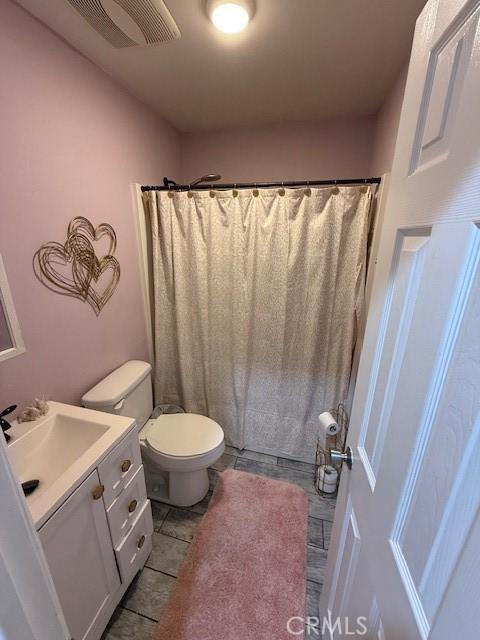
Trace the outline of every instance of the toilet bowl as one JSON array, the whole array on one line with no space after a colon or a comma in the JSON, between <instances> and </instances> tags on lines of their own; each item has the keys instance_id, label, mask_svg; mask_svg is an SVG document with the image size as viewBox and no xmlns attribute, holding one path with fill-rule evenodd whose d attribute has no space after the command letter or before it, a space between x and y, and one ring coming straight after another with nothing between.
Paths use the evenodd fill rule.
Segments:
<instances>
[{"instance_id":1,"label":"toilet bowl","mask_svg":"<svg viewBox=\"0 0 480 640\"><path fill-rule=\"evenodd\" d=\"M224 434L220 425L208 417L190 413L184 413L165 415L152 419L153 403L151 380L151 366L147 363L139 361L129 361L114 371L87 392L82 398L82 402L85 407L135 418L139 436L146 479L147 493L151 499L163 501L178 506L190 506L202 500L209 489L208 467L214 464L221 456L225 448Z\"/></svg>"},{"instance_id":2,"label":"toilet bowl","mask_svg":"<svg viewBox=\"0 0 480 640\"><path fill-rule=\"evenodd\" d=\"M183 414L163 415L155 419L149 420L140 432L139 436L143 458L147 461L145 467L152 472L147 474L147 487L152 498L161 499L162 495L166 497L166 501L179 506L190 506L202 500L209 488L209 479L207 469L221 457L225 449L224 434L219 424L209 418L195 414ZM168 472L168 478L163 478L168 482L168 486L162 487L163 483L155 483L155 465L160 470Z\"/></svg>"}]
</instances>

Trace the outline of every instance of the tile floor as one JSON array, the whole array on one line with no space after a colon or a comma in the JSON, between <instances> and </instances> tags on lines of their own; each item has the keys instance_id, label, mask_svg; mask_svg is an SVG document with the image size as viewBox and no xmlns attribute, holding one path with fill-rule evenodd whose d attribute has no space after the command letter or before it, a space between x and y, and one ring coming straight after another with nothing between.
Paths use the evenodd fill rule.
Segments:
<instances>
[{"instance_id":1,"label":"tile floor","mask_svg":"<svg viewBox=\"0 0 480 640\"><path fill-rule=\"evenodd\" d=\"M156 622L175 582L178 570L186 554L198 524L206 510L219 473L227 468L234 468L294 483L305 489L309 497L309 515L307 553L306 616L317 616L319 597L323 580L335 503L332 499L318 497L313 486L313 465L246 450L241 451L228 446L223 456L209 471L210 479L210 492L203 501L189 508L176 508L160 502L152 502L154 526L153 549L142 572L136 577L113 616L102 640L149 640Z\"/></svg>"}]
</instances>

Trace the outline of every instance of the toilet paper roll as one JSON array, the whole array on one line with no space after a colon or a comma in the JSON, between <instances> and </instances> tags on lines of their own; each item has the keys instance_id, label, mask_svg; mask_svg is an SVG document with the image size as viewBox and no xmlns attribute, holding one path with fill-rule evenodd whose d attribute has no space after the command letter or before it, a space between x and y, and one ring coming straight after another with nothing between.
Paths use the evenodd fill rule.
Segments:
<instances>
[{"instance_id":1,"label":"toilet paper roll","mask_svg":"<svg viewBox=\"0 0 480 640\"><path fill-rule=\"evenodd\" d=\"M319 472L319 480L325 484L337 484L338 474L337 470L333 467L329 465L321 465Z\"/></svg>"},{"instance_id":2,"label":"toilet paper roll","mask_svg":"<svg viewBox=\"0 0 480 640\"><path fill-rule=\"evenodd\" d=\"M318 489L325 494L331 494L335 493L337 489L336 484L331 485L323 484L320 481Z\"/></svg>"},{"instance_id":3,"label":"toilet paper roll","mask_svg":"<svg viewBox=\"0 0 480 640\"><path fill-rule=\"evenodd\" d=\"M338 475L336 469L328 465L322 465L319 470L318 479L318 488L322 493L332 494L336 492Z\"/></svg>"},{"instance_id":4,"label":"toilet paper roll","mask_svg":"<svg viewBox=\"0 0 480 640\"><path fill-rule=\"evenodd\" d=\"M334 436L340 433L341 429L330 412L324 412L318 416L321 431L328 436Z\"/></svg>"}]
</instances>

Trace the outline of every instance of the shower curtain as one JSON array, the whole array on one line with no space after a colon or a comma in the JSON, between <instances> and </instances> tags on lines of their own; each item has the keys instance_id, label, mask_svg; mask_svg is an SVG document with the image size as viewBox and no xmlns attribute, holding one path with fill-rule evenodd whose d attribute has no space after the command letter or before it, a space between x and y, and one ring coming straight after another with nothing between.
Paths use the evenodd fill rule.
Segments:
<instances>
[{"instance_id":1,"label":"shower curtain","mask_svg":"<svg viewBox=\"0 0 480 640\"><path fill-rule=\"evenodd\" d=\"M223 426L227 442L237 447L312 461L318 434L317 414L334 407L347 396L357 323L363 304L370 213L374 187L365 185L348 187L244 190L239 191L145 192L144 201L151 222L155 352L154 387L156 402L181 404L187 411L209 416Z\"/></svg>"}]
</instances>

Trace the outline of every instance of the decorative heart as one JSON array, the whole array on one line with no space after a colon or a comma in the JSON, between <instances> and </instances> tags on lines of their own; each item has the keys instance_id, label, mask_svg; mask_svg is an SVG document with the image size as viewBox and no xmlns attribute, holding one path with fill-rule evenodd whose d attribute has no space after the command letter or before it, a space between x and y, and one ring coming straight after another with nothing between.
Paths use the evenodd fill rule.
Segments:
<instances>
[{"instance_id":1,"label":"decorative heart","mask_svg":"<svg viewBox=\"0 0 480 640\"><path fill-rule=\"evenodd\" d=\"M67 234L67 244L69 238L73 237L74 238L82 235L92 242L95 241L100 241L103 237L107 237L109 241L108 249L105 255L112 255L115 251L117 242L115 232L111 225L106 223L102 223L95 228L89 220L81 216L73 218L68 227Z\"/></svg>"},{"instance_id":2,"label":"decorative heart","mask_svg":"<svg viewBox=\"0 0 480 640\"><path fill-rule=\"evenodd\" d=\"M53 291L62 295L72 296L80 299L84 301L87 299L89 286L92 276L86 268L78 263L73 265L73 258L71 253L62 244L55 242L49 242L42 246L35 254L33 260L34 271L37 278L48 288Z\"/></svg>"},{"instance_id":3,"label":"decorative heart","mask_svg":"<svg viewBox=\"0 0 480 640\"><path fill-rule=\"evenodd\" d=\"M117 241L114 229L108 223L103 223L95 227L85 217L76 217L69 223L65 245L52 241L42 246L35 254L33 260L33 266L36 277L48 288L57 293L77 298L89 303L97 316L112 296L118 284L120 276L120 266L117 260L112 254L116 248ZM108 253L100 259L96 255L92 243L101 240L105 236L108 240ZM97 291L95 286L103 275L107 274L111 272L110 278L103 287L102 291Z\"/></svg>"},{"instance_id":4,"label":"decorative heart","mask_svg":"<svg viewBox=\"0 0 480 640\"><path fill-rule=\"evenodd\" d=\"M90 284L87 300L94 310L97 316L98 316L102 309L114 293L120 277L120 266L115 257L108 255L103 258L98 262L98 266L93 277L93 281L98 284L100 277L111 269L111 278L104 287L103 292L99 293L94 287L92 281Z\"/></svg>"}]
</instances>

